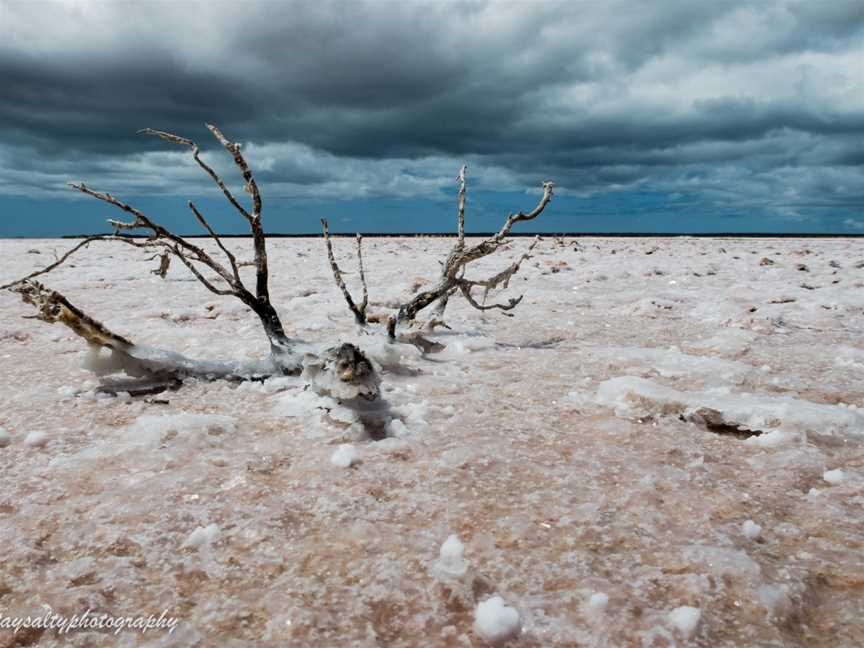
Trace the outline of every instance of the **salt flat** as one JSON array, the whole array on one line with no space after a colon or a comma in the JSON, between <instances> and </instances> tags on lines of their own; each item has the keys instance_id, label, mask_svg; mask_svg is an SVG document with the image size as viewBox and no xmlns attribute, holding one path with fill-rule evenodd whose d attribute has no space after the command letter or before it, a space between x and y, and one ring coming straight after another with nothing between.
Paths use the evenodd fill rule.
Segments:
<instances>
[{"instance_id":1,"label":"salt flat","mask_svg":"<svg viewBox=\"0 0 864 648\"><path fill-rule=\"evenodd\" d=\"M384 441L365 440L345 408L310 394L295 377L243 384L194 382L152 399L98 396L83 343L66 329L25 318L33 311L10 292L0 293L0 424L8 444L0 448L0 607L6 615L57 613L170 614L181 619L174 633L75 633L63 637L31 630L25 639L42 646L377 646L481 646L497 636L512 646L864 646L864 531L864 247L859 239L545 239L511 284L508 295L526 294L513 318L472 310L462 299L452 299L446 319L453 329L434 336L447 347L433 356L357 331L330 274L320 239L271 239L271 295L291 336L322 344L354 340L380 365L393 418ZM200 359L253 359L268 350L258 320L234 299L214 297L178 266L160 280L134 250L94 246L42 280L120 334ZM413 285L434 280L452 240L368 239L365 245L372 312L384 312ZM0 284L48 264L68 240L4 240ZM515 238L510 250L479 262L473 271L500 270L530 242ZM344 269L353 269L351 240L334 240ZM251 256L249 240L234 240L240 257ZM16 638L0 629L0 646Z\"/></svg>"}]
</instances>

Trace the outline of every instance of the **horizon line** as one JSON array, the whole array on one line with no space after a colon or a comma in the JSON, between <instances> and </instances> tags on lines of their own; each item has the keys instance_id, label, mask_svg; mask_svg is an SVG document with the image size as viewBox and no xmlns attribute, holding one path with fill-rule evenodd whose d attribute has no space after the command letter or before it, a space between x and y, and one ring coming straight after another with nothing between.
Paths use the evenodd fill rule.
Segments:
<instances>
[{"instance_id":1,"label":"horizon line","mask_svg":"<svg viewBox=\"0 0 864 648\"><path fill-rule=\"evenodd\" d=\"M864 238L864 233L798 232L616 232L511 232L507 238L541 237L590 238L676 238L680 237L705 238ZM458 234L451 232L331 232L330 237L352 238L358 235L367 238L455 238ZM0 236L0 240L80 239L92 236L103 236L116 235L112 232L89 234L69 234L57 236ZM323 234L319 232L309 233L266 233L265 238L323 238ZM497 231L488 232L465 232L466 237L488 237L496 235ZM183 238L194 239L206 239L213 238L208 234L194 233L196 234L177 234ZM252 234L218 234L218 238L252 238ZM117 236L138 239L145 239L151 236L143 234L117 234Z\"/></svg>"}]
</instances>

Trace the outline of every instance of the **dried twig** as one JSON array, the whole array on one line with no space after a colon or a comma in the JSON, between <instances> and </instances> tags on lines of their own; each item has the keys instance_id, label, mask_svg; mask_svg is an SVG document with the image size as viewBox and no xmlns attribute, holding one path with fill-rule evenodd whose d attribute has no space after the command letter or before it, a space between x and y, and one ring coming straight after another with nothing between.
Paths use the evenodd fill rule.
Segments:
<instances>
[{"instance_id":1,"label":"dried twig","mask_svg":"<svg viewBox=\"0 0 864 648\"><path fill-rule=\"evenodd\" d=\"M231 266L236 287L242 286L242 281L239 274L236 258L223 244L220 238L211 227L192 201L188 201L188 206L195 216L201 225L205 228L228 259Z\"/></svg>"},{"instance_id":2,"label":"dried twig","mask_svg":"<svg viewBox=\"0 0 864 648\"><path fill-rule=\"evenodd\" d=\"M463 164L458 175L459 187L457 206L458 211L457 224L458 231L457 238L457 247L460 249L464 248L464 216L466 196L466 182L467 164Z\"/></svg>"},{"instance_id":3,"label":"dried twig","mask_svg":"<svg viewBox=\"0 0 864 648\"><path fill-rule=\"evenodd\" d=\"M536 236L526 251L512 264L499 273L487 279L481 280L469 280L462 278L458 279L459 285L469 287L480 286L484 287L484 303L490 291L495 289L500 286L505 289L509 286L509 282L513 275L517 273L522 262L530 258L530 254L541 238Z\"/></svg>"},{"instance_id":4,"label":"dried twig","mask_svg":"<svg viewBox=\"0 0 864 648\"><path fill-rule=\"evenodd\" d=\"M150 271L154 274L157 274L160 278L164 279L166 276L170 266L170 262L171 256L167 251L163 251L162 253L158 255L160 261L159 265L157 269Z\"/></svg>"},{"instance_id":5,"label":"dried twig","mask_svg":"<svg viewBox=\"0 0 864 648\"><path fill-rule=\"evenodd\" d=\"M111 220L107 221L114 226L115 230L126 229L151 229L153 239L165 243L167 247L180 256L190 255L193 260L207 266L222 278L230 285L232 284L232 275L219 263L201 248L176 235L151 219L139 210L121 201L110 194L92 190L83 183L69 183L71 187L81 192L108 203L134 216L134 220L130 222Z\"/></svg>"},{"instance_id":6,"label":"dried twig","mask_svg":"<svg viewBox=\"0 0 864 648\"><path fill-rule=\"evenodd\" d=\"M58 258L55 262L44 268L33 272L26 276L9 283L0 286L0 290L5 290L10 288L25 281L50 272L61 265L76 252L82 248L86 247L92 242L96 240L102 240L102 236L95 236L86 238Z\"/></svg>"},{"instance_id":7,"label":"dried twig","mask_svg":"<svg viewBox=\"0 0 864 648\"><path fill-rule=\"evenodd\" d=\"M94 235L86 238L65 253L49 266L33 272L26 276L0 286L0 290L10 289L28 280L50 272L59 267L80 250L88 247L91 242L120 242L141 249L167 247L169 243L155 239L137 239L121 235ZM161 252L147 260L161 256Z\"/></svg>"},{"instance_id":8,"label":"dried twig","mask_svg":"<svg viewBox=\"0 0 864 648\"><path fill-rule=\"evenodd\" d=\"M365 317L368 304L368 289L364 270L362 252L362 236L358 233L356 236L356 240L359 274L362 286L362 292L363 296L359 309Z\"/></svg>"},{"instance_id":9,"label":"dried twig","mask_svg":"<svg viewBox=\"0 0 864 648\"><path fill-rule=\"evenodd\" d=\"M362 237L358 234L356 239L357 243L358 264L363 291L363 300L359 306L354 301L342 277L342 273L335 259L330 238L327 220L323 218L320 221L322 225L323 232L329 263L337 286L341 291L350 310L353 314L357 323L364 326L367 322L366 315L366 308L368 304L368 293L363 266L362 257Z\"/></svg>"}]
</instances>

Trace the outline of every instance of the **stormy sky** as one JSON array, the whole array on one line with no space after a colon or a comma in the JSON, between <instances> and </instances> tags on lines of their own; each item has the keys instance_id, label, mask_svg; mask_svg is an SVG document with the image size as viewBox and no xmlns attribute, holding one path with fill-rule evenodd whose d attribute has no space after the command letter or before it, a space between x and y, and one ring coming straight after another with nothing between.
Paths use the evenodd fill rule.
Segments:
<instances>
[{"instance_id":1,"label":"stormy sky","mask_svg":"<svg viewBox=\"0 0 864 648\"><path fill-rule=\"evenodd\" d=\"M169 130L199 141L209 161L233 181L237 176L203 125L210 121L243 146L264 194L266 226L273 232L314 232L321 215L330 217L337 231L445 231L454 228L456 174L462 161L469 163L469 230L489 231L511 211L533 206L541 180L555 180L559 195L533 231L731 231L864 233L864 4L861 0L645 1L491 2L61 2L0 0L0 236L71 234L105 230L104 219L116 214L65 187L67 180L79 180L146 208L153 218L187 233L197 231L184 201L196 198L223 231L243 230L183 149L136 133L145 126Z\"/></svg>"}]
</instances>

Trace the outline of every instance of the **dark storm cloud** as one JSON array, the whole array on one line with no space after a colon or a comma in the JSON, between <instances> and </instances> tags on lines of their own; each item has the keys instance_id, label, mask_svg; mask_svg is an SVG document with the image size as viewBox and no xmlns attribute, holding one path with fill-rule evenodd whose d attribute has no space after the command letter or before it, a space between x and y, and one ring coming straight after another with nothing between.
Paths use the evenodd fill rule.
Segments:
<instances>
[{"instance_id":1,"label":"dark storm cloud","mask_svg":"<svg viewBox=\"0 0 864 648\"><path fill-rule=\"evenodd\" d=\"M480 179L489 188L514 188L553 176L565 190L592 192L647 185L670 191L702 192L744 205L758 203L792 211L826 203L860 215L861 149L864 138L864 5L859 1L675 2L417 3L64 3L0 2L0 20L9 36L0 48L0 193L55 191L61 177L110 179L116 189L188 192L197 187L193 169L163 143L134 134L143 126L164 128L207 141L202 121L216 121L231 137L248 142L263 179L287 194L320 191L336 196L366 195L373 189L433 194L452 179L452 169L463 157L488 170Z\"/></svg>"}]
</instances>

